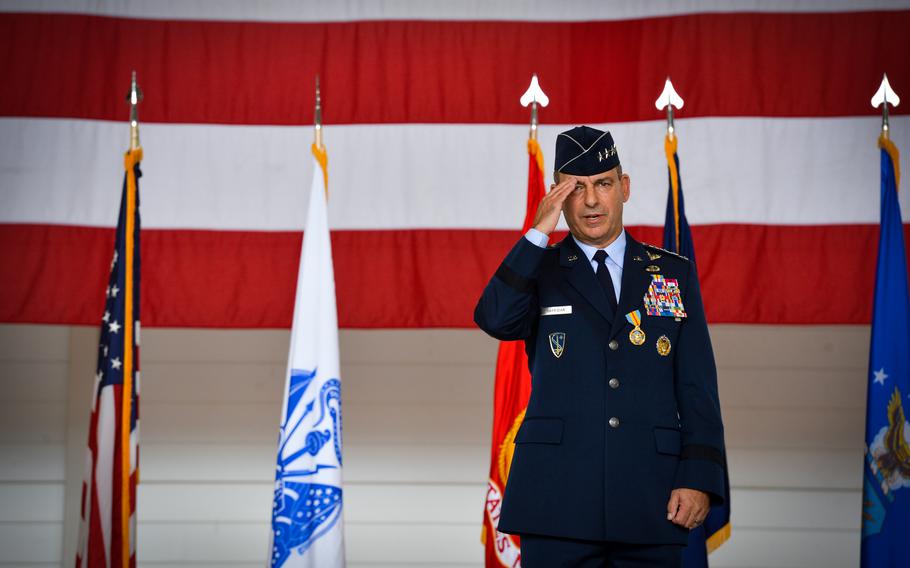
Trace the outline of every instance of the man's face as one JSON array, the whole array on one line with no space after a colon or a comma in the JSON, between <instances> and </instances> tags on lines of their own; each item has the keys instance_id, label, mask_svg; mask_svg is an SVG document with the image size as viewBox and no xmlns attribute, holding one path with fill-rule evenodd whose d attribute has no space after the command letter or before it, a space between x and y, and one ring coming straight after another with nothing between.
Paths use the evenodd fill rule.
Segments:
<instances>
[{"instance_id":1,"label":"man's face","mask_svg":"<svg viewBox=\"0 0 910 568\"><path fill-rule=\"evenodd\" d=\"M559 174L559 182L569 178L575 180L575 186L563 204L563 213L572 234L582 242L600 248L607 246L618 237L622 230L622 218L623 204L630 198L630 180L628 175L621 174L618 167L606 172L592 176L573 176L566 174Z\"/></svg>"}]
</instances>

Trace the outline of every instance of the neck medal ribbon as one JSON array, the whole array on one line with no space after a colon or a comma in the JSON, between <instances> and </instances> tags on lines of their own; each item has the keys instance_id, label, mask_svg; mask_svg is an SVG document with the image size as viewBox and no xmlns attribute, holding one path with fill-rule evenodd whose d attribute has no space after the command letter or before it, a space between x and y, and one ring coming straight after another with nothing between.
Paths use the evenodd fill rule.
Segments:
<instances>
[{"instance_id":1,"label":"neck medal ribbon","mask_svg":"<svg viewBox=\"0 0 910 568\"><path fill-rule=\"evenodd\" d=\"M629 334L629 339L631 343L638 346L643 345L646 340L646 335L640 326L641 322L641 313L638 309L625 315L628 322L632 324L634 328Z\"/></svg>"}]
</instances>

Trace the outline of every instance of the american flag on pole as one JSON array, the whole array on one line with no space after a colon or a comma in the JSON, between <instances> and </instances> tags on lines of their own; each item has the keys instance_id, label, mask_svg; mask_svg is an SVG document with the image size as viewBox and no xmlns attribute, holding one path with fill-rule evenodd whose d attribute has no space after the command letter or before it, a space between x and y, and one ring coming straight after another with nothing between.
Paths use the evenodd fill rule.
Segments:
<instances>
[{"instance_id":1,"label":"american flag on pole","mask_svg":"<svg viewBox=\"0 0 910 568\"><path fill-rule=\"evenodd\" d=\"M136 490L138 482L138 440L140 289L140 226L138 180L140 176L141 147L126 152L124 163L125 173L121 203L100 331L99 348L81 502L81 524L76 561L76 568L128 568L136 565Z\"/></svg>"}]
</instances>

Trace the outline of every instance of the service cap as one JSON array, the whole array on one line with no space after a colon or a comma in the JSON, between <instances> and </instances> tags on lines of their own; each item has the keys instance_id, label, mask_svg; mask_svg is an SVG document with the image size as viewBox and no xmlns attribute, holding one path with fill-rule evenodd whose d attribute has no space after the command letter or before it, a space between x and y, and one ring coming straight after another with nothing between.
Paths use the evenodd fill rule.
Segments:
<instances>
[{"instance_id":1,"label":"service cap","mask_svg":"<svg viewBox=\"0 0 910 568\"><path fill-rule=\"evenodd\" d=\"M559 134L556 141L555 158L555 168L557 172L573 175L588 176L596 175L611 170L620 164L618 154L612 137L609 131L605 132L588 126L578 126Z\"/></svg>"}]
</instances>

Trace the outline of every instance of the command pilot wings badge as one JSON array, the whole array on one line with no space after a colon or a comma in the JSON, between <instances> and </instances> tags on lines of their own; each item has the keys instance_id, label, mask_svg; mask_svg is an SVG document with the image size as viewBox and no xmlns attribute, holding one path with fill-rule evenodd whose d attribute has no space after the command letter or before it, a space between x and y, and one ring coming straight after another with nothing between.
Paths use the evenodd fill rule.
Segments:
<instances>
[{"instance_id":1,"label":"command pilot wings badge","mask_svg":"<svg viewBox=\"0 0 910 568\"><path fill-rule=\"evenodd\" d=\"M554 332L549 334L549 344L551 351L556 358L560 358L564 351L566 337L564 332Z\"/></svg>"}]
</instances>

